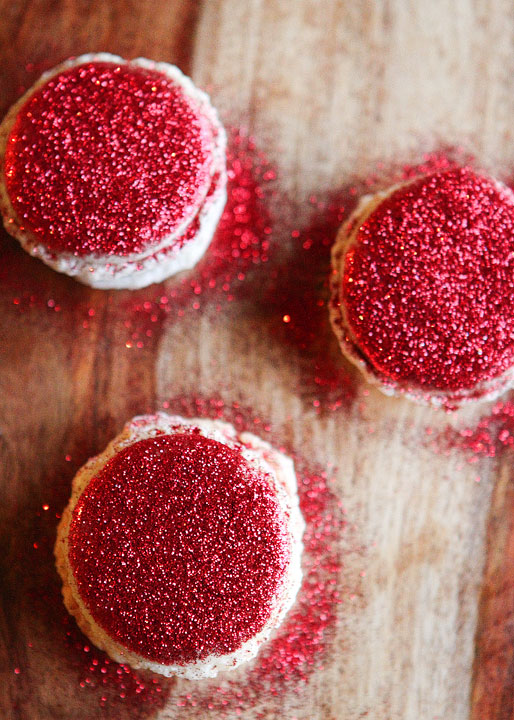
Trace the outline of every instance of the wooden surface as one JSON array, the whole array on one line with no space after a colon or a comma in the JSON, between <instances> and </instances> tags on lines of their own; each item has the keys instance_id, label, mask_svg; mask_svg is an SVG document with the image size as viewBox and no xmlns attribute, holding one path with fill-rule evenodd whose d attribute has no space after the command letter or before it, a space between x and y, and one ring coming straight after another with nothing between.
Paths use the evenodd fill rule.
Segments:
<instances>
[{"instance_id":1,"label":"wooden surface","mask_svg":"<svg viewBox=\"0 0 514 720\"><path fill-rule=\"evenodd\" d=\"M262 289L274 268L280 268L295 307L312 314L288 268L297 260L292 230L305 232L312 218L311 194L324 201L354 185L362 188L370 174L402 163L419 161L425 151L460 144L501 177L513 176L514 58L514 9L508 0L460 0L357 2L298 0L138 0L2 0L0 7L0 100L2 113L42 71L69 56L98 50L175 62L209 92L228 126L246 125L279 173L274 195L266 201L275 220L270 260L249 274L245 291L218 310L206 301L198 311L159 313L140 349L135 341L141 305L173 290L177 281L136 293L93 291L57 274L25 255L5 233L1 242L0 393L1 518L0 717L15 720L222 717L221 713L177 707L175 699L188 691L184 682L169 685L161 704L101 701L102 691L80 688L80 634L63 617L51 553L58 513L66 502L73 473L91 455L99 451L133 414L157 409L177 398L217 398L229 405L235 401L271 423L276 444L285 444L336 475L334 490L344 505L353 532L339 539L345 562L339 578L342 600L323 664L301 690L290 683L276 696L260 698L266 717L321 719L503 720L513 717L513 502L508 458L499 473L493 460L471 465L459 452L437 453L426 443L428 427L434 434L447 425L472 425L486 409L469 408L451 416L380 396L347 368L356 396L336 409L313 405L321 392L313 367L320 354L344 368L324 312L313 314L319 327L310 346L288 343L277 329L289 304L268 301ZM326 260L313 263L309 297L323 298ZM241 716L252 718L258 710L248 706Z\"/></svg>"}]
</instances>

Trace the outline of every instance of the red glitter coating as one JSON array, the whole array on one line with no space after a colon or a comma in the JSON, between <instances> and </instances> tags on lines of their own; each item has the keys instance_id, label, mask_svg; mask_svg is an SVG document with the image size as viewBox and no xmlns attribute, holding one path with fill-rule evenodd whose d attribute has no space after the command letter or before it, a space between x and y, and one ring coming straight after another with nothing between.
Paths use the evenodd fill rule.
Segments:
<instances>
[{"instance_id":1,"label":"red glitter coating","mask_svg":"<svg viewBox=\"0 0 514 720\"><path fill-rule=\"evenodd\" d=\"M291 552L286 520L267 478L251 468L238 451L198 434L179 434L141 440L120 451L89 484L74 509L69 536L69 557L79 592L97 623L112 637L137 654L164 664L192 662L210 655L231 653L262 629L282 587Z\"/></svg>"},{"instance_id":2,"label":"red glitter coating","mask_svg":"<svg viewBox=\"0 0 514 720\"><path fill-rule=\"evenodd\" d=\"M90 62L64 71L51 78L27 100L19 112L8 140L5 157L5 171L7 190L15 211L41 243L54 252L68 251L77 255L100 254L130 255L160 242L187 221L206 195L211 182L212 132L208 121L180 86L161 72L135 66L102 62Z\"/></svg>"},{"instance_id":3,"label":"red glitter coating","mask_svg":"<svg viewBox=\"0 0 514 720\"><path fill-rule=\"evenodd\" d=\"M514 199L510 191L465 167L437 173L419 179L397 190L376 208L358 230L356 243L347 253L342 284L342 297L354 341L379 372L394 381L405 381L426 388L449 390L469 389L482 381L497 377L512 365L514 356Z\"/></svg>"}]
</instances>

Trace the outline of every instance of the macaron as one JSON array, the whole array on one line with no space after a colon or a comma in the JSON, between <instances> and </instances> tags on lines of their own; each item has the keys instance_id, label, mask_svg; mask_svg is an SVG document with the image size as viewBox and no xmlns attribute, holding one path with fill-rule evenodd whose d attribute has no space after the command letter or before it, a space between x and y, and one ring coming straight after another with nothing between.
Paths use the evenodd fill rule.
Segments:
<instances>
[{"instance_id":1,"label":"macaron","mask_svg":"<svg viewBox=\"0 0 514 720\"><path fill-rule=\"evenodd\" d=\"M413 179L376 194L363 197L350 218L339 231L332 252L330 319L343 354L362 371L367 379L388 395L402 395L419 403L455 408L467 402L493 399L514 385L514 194L510 188L486 174L467 167L453 167Z\"/></svg>"},{"instance_id":2,"label":"macaron","mask_svg":"<svg viewBox=\"0 0 514 720\"><path fill-rule=\"evenodd\" d=\"M299 508L295 471L291 459L251 433L238 433L229 423L159 414L135 417L101 454L89 460L74 477L71 498L60 520L55 548L57 568L62 579L64 603L88 638L117 661L168 676L175 675L191 679L215 676L220 671L232 669L254 657L276 627L282 623L300 588L303 521Z\"/></svg>"},{"instance_id":3,"label":"macaron","mask_svg":"<svg viewBox=\"0 0 514 720\"><path fill-rule=\"evenodd\" d=\"M208 96L175 66L139 58L128 62L115 55L100 53L72 58L46 73L10 110L0 126L0 208L6 230L18 239L23 248L56 270L96 288L140 288L190 268L202 257L211 241L226 200L226 134Z\"/></svg>"}]
</instances>

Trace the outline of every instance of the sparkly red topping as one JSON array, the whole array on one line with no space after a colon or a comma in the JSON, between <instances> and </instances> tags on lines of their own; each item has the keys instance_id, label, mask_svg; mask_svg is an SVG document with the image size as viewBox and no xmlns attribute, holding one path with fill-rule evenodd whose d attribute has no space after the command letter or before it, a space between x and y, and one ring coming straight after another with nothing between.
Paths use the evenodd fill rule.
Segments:
<instances>
[{"instance_id":1,"label":"sparkly red topping","mask_svg":"<svg viewBox=\"0 0 514 720\"><path fill-rule=\"evenodd\" d=\"M399 189L379 205L359 229L355 246L347 253L343 278L342 297L354 341L375 367L388 378L424 387L445 390L469 389L479 382L496 377L514 363L514 200L511 193L467 168L459 168L421 178Z\"/></svg>"},{"instance_id":2,"label":"sparkly red topping","mask_svg":"<svg viewBox=\"0 0 514 720\"><path fill-rule=\"evenodd\" d=\"M224 654L235 650L261 629L269 617L274 598L281 589L291 553L285 518L266 477L255 473L238 451L195 433L156 437L140 441L120 451L89 484L74 509L69 535L69 557L80 594L98 624L112 637L137 654L162 663L187 663L212 654Z\"/></svg>"},{"instance_id":3,"label":"sparkly red topping","mask_svg":"<svg viewBox=\"0 0 514 720\"><path fill-rule=\"evenodd\" d=\"M51 250L86 255L91 253L125 255L141 251L173 233L193 215L209 189L212 157L212 129L207 119L177 84L160 72L112 63L91 62L59 73L36 91L20 110L11 132L5 155L5 171L8 194L16 213L41 243Z\"/></svg>"}]
</instances>

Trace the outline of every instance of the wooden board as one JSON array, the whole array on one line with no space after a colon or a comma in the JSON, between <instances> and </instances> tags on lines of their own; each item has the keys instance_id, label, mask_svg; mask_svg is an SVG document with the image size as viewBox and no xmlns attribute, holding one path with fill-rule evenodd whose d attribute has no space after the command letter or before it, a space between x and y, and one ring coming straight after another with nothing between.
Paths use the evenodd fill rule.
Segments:
<instances>
[{"instance_id":1,"label":"wooden board","mask_svg":"<svg viewBox=\"0 0 514 720\"><path fill-rule=\"evenodd\" d=\"M10 720L245 717L357 720L361 718L487 720L512 717L512 554L513 533L509 464L506 460L491 503L498 468L492 460L472 465L458 452L436 453L427 442L427 427L435 434L448 425L473 425L485 409L469 408L451 416L388 398L369 388L340 358L324 309L312 311L308 302L326 299L327 247L319 256L306 253L297 241L327 225L325 204L334 196L352 200L351 187L364 188L368 179L443 146L461 145L502 178L511 176L514 166L513 120L514 10L507 0L438 0L428 3L258 0L98 1L3 0L0 4L0 100L2 112L46 69L71 55L100 50L175 62L210 92L228 127L246 126L279 174L263 204L273 217L270 261L256 265L239 284L232 303L222 294L205 295L196 311L189 301L182 316L159 303L159 297L172 298L178 280L135 293L93 291L55 273L24 254L4 232L1 246L0 391L1 518L0 715ZM165 407L177 409L190 398L216 399L229 408L236 402L270 424L273 443L287 446L335 477L332 489L344 506L350 531L338 538L345 565L337 577L342 601L337 608L339 623L327 631L327 652L304 685L293 682L247 706L216 709L176 701L189 693L187 682L165 683L158 703L151 679L124 702L114 668L104 665L107 684L93 664L89 676L84 641L61 609L51 551L58 515L66 502L73 473L91 455L99 451L132 415ZM351 396L335 408L315 369L321 357L350 377ZM282 314L291 311L292 325L313 320L314 336L302 344L282 326ZM276 270L285 293L265 294ZM245 669L235 679L245 686Z\"/></svg>"}]
</instances>

